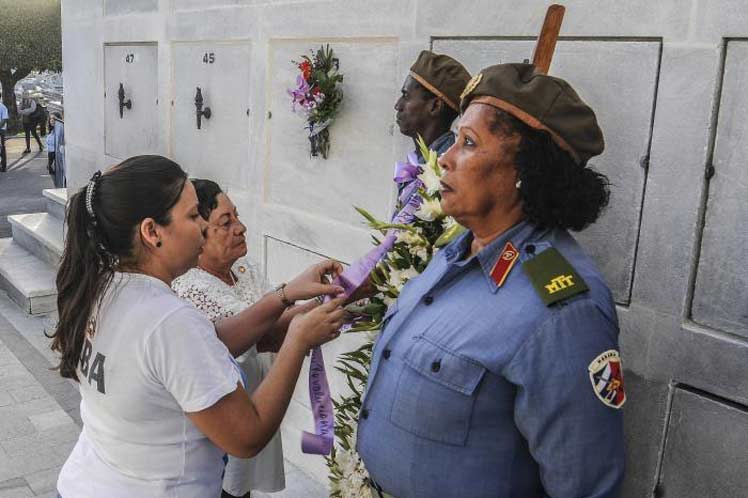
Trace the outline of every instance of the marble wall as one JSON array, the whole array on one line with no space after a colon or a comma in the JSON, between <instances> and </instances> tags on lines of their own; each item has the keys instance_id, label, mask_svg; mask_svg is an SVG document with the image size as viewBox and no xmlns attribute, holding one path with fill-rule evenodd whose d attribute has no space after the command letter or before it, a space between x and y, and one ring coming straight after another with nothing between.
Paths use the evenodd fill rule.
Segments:
<instances>
[{"instance_id":1,"label":"marble wall","mask_svg":"<svg viewBox=\"0 0 748 498\"><path fill-rule=\"evenodd\" d=\"M195 176L214 178L227 188L249 228L251 252L274 282L283 281L324 256L350 262L369 248L369 237L352 205L363 206L381 217L393 207L392 165L413 146L397 132L392 108L410 64L424 47L455 56L473 72L491 63L528 60L549 1L346 0L63 0L63 20L67 154L70 186L81 186L93 172L134 154L154 151L174 158ZM591 162L611 178L612 204L598 224L578 236L604 272L618 303L629 400L625 409L629 462L624 496L748 496L745 453L739 444L716 444L713 439L748 430L748 271L746 266L748 175L741 156L748 148L744 115L748 105L742 88L748 77L748 13L739 0L592 1L570 0L551 73L568 79L597 112L606 137L606 152ZM310 158L303 120L292 113L286 89L294 83L295 69L289 61L327 42L340 57L346 101L339 119L331 129L332 143L329 159ZM300 455L299 432L312 426L305 380L300 382L283 428L285 455L323 482L327 473L322 459ZM197 86L213 115L197 129L194 102ZM356 346L356 338L344 338L324 348L329 366L337 354ZM133 105L120 116L117 93L120 82ZM333 373L333 390L344 390L342 379Z\"/></svg>"}]
</instances>

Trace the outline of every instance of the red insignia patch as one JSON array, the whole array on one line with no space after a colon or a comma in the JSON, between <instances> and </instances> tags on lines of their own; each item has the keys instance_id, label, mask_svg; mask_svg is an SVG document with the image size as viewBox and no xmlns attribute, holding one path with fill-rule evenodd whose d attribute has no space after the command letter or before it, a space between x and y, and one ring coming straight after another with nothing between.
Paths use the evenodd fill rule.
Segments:
<instances>
[{"instance_id":1,"label":"red insignia patch","mask_svg":"<svg viewBox=\"0 0 748 498\"><path fill-rule=\"evenodd\" d=\"M617 350L608 350L600 355L591 362L588 368L591 382L596 395L605 405L617 409L621 408L626 400L623 378L621 359Z\"/></svg>"},{"instance_id":2,"label":"red insignia patch","mask_svg":"<svg viewBox=\"0 0 748 498\"><path fill-rule=\"evenodd\" d=\"M492 279L498 287L502 286L505 280L519 256L517 249L513 246L511 242L507 242L502 250L501 254L490 273Z\"/></svg>"}]
</instances>

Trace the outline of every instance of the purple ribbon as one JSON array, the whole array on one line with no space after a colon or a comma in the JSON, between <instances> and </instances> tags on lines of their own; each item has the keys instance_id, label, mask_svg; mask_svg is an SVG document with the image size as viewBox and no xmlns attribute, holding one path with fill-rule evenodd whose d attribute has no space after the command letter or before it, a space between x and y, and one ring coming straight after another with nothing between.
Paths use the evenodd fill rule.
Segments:
<instances>
[{"instance_id":1,"label":"purple ribbon","mask_svg":"<svg viewBox=\"0 0 748 498\"><path fill-rule=\"evenodd\" d=\"M308 454L328 455L332 450L334 435L334 413L321 348L317 347L312 350L309 377L309 393L315 425L315 434L304 431L302 435L302 452ZM371 272L379 262L395 244L398 229L390 229L381 243L351 265L340 275L335 279L334 284L342 286L345 290L344 295L349 296L365 282ZM413 177L408 185L400 195L401 209L392 219L392 224L409 224L415 217L415 213L421 203L421 198L418 194L418 188L421 182ZM326 300L330 299L329 295Z\"/></svg>"},{"instance_id":2,"label":"purple ribbon","mask_svg":"<svg viewBox=\"0 0 748 498\"><path fill-rule=\"evenodd\" d=\"M407 183L417 178L417 174L421 174L422 170L418 162L418 158L416 153L413 151L409 153L405 162L399 161L395 164L394 181L399 184L403 183Z\"/></svg>"},{"instance_id":3,"label":"purple ribbon","mask_svg":"<svg viewBox=\"0 0 748 498\"><path fill-rule=\"evenodd\" d=\"M302 452L308 454L328 455L331 451L333 445L334 431L334 416L329 387L327 380L322 352L320 346L312 349L309 378L309 392L315 424L315 434L305 431L302 435Z\"/></svg>"}]
</instances>

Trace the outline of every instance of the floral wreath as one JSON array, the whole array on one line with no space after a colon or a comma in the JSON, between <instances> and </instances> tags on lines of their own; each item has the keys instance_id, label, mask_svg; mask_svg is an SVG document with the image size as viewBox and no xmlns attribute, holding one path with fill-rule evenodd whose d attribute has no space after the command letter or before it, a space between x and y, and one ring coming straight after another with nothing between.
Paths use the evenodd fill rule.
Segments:
<instances>
[{"instance_id":1,"label":"floral wreath","mask_svg":"<svg viewBox=\"0 0 748 498\"><path fill-rule=\"evenodd\" d=\"M375 232L372 236L375 244L381 243L380 237L393 228L399 230L394 246L378 264L370 275L370 279L379 292L367 301L347 306L347 310L358 318L346 333L366 333L366 342L357 349L340 355L335 368L345 376L348 392L341 395L334 402L336 423L335 428L336 444L326 461L329 471L331 498L371 498L369 475L356 449L358 419L372 356L373 345L381 330L385 313L398 297L406 282L423 272L437 252L460 235L465 229L452 218L443 213L440 203L441 197L440 180L443 172L437 161L438 153L428 148L420 136L417 142L424 162L420 163L414 153L410 156L407 165L412 170L412 180L417 188L419 207L412 222L402 225L380 221L363 208L356 208Z\"/></svg>"},{"instance_id":2,"label":"floral wreath","mask_svg":"<svg viewBox=\"0 0 748 498\"><path fill-rule=\"evenodd\" d=\"M286 90L292 99L292 111L302 116L308 124L305 128L309 132L310 150L312 158L321 155L325 160L328 156L330 145L329 128L337 116L343 101L343 92L340 86L343 80L343 76L339 71L339 60L328 45L320 47L316 52L312 51L312 56L303 55L300 62L291 61L300 71L296 79L296 87Z\"/></svg>"}]
</instances>

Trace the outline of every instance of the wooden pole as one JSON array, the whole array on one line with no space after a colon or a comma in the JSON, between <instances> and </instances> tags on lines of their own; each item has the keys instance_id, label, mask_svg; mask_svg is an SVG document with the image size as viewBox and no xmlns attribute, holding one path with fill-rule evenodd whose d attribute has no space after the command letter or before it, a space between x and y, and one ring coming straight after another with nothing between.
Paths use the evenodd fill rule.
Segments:
<instances>
[{"instance_id":1,"label":"wooden pole","mask_svg":"<svg viewBox=\"0 0 748 498\"><path fill-rule=\"evenodd\" d=\"M538 38L532 62L535 66L538 73L547 74L549 70L565 12L565 7L558 4L553 4L548 8L541 31Z\"/></svg>"}]
</instances>

